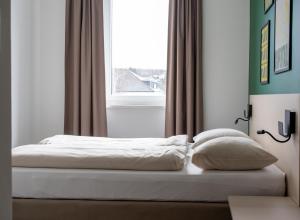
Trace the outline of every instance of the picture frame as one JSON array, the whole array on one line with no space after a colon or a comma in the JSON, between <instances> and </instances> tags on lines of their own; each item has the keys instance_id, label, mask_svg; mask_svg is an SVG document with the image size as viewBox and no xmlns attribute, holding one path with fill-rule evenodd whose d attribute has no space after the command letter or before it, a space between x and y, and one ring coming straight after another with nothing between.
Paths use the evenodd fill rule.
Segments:
<instances>
[{"instance_id":1,"label":"picture frame","mask_svg":"<svg viewBox=\"0 0 300 220\"><path fill-rule=\"evenodd\" d=\"M292 0L276 0L275 19L275 26L274 55L274 70L275 74L286 72L291 70L292 62L292 52L291 48L292 40Z\"/></svg>"},{"instance_id":2,"label":"picture frame","mask_svg":"<svg viewBox=\"0 0 300 220\"><path fill-rule=\"evenodd\" d=\"M265 14L268 12L273 5L274 4L274 0L264 0L264 10Z\"/></svg>"},{"instance_id":3,"label":"picture frame","mask_svg":"<svg viewBox=\"0 0 300 220\"><path fill-rule=\"evenodd\" d=\"M271 24L270 20L262 27L261 32L261 50L260 69L260 83L264 85L269 83L270 64L270 24Z\"/></svg>"}]
</instances>

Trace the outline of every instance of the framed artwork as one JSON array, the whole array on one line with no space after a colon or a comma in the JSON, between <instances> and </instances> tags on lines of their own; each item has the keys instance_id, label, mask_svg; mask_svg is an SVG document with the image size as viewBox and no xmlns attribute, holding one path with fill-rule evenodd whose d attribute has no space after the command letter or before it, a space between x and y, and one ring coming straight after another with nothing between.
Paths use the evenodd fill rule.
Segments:
<instances>
[{"instance_id":1,"label":"framed artwork","mask_svg":"<svg viewBox=\"0 0 300 220\"><path fill-rule=\"evenodd\" d=\"M276 74L288 71L291 69L291 30L292 4L292 0L276 0L276 4L275 25L275 56L274 69Z\"/></svg>"},{"instance_id":2,"label":"framed artwork","mask_svg":"<svg viewBox=\"0 0 300 220\"><path fill-rule=\"evenodd\" d=\"M261 84L268 84L269 82L270 61L270 21L268 21L266 25L265 24L261 30L261 69L260 80Z\"/></svg>"},{"instance_id":3,"label":"framed artwork","mask_svg":"<svg viewBox=\"0 0 300 220\"><path fill-rule=\"evenodd\" d=\"M272 6L274 2L274 0L264 0L264 12L267 13Z\"/></svg>"}]
</instances>

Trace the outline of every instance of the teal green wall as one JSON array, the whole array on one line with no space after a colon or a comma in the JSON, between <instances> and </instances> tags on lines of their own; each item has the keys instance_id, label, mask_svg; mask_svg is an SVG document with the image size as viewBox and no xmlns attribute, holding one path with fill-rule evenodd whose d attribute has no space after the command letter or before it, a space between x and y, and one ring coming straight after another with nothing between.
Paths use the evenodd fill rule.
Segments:
<instances>
[{"instance_id":1,"label":"teal green wall","mask_svg":"<svg viewBox=\"0 0 300 220\"><path fill-rule=\"evenodd\" d=\"M275 7L275 3L269 11L264 15L264 0L250 0L251 4L250 33L250 70L249 82L250 94L275 94L296 93L300 93L300 0L293 0L293 11L292 36L292 67L291 71L278 74L274 74L274 47ZM266 24L269 19L271 22L270 61L270 83L266 85L260 85L260 47L261 29L265 23Z\"/></svg>"}]
</instances>

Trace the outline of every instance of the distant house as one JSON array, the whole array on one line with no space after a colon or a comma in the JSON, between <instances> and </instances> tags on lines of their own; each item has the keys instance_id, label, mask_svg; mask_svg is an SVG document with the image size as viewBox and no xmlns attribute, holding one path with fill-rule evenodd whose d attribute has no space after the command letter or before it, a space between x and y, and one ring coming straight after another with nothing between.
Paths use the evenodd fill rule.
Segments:
<instances>
[{"instance_id":1,"label":"distant house","mask_svg":"<svg viewBox=\"0 0 300 220\"><path fill-rule=\"evenodd\" d=\"M119 69L114 69L114 72L113 77L114 77L113 81L115 85L113 85L114 91L115 92L157 92L164 91L165 87L165 71L163 70L140 69L136 69L132 68L127 69L117 68Z\"/></svg>"}]
</instances>

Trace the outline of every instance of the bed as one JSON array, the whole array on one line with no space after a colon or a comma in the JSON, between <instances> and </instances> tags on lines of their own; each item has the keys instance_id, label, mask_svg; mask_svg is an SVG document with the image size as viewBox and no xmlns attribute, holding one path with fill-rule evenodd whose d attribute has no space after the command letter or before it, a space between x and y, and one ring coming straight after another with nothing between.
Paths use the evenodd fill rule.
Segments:
<instances>
[{"instance_id":1,"label":"bed","mask_svg":"<svg viewBox=\"0 0 300 220\"><path fill-rule=\"evenodd\" d=\"M94 170L72 169L23 168L13 168L13 197L18 198L49 199L74 199L97 200L109 200L160 201L195 202L226 202L229 195L274 196L283 196L285 193L285 174L273 165L257 171L204 171L190 163L182 170L180 171L134 171L112 170Z\"/></svg>"},{"instance_id":2,"label":"bed","mask_svg":"<svg viewBox=\"0 0 300 220\"><path fill-rule=\"evenodd\" d=\"M273 165L258 171L229 171L225 172L217 171L203 171L189 163L182 171L150 171L96 170L30 168L13 168L14 219L50 219L113 219L187 219L231 219L227 200L228 195L254 195L285 196L285 174Z\"/></svg>"},{"instance_id":3,"label":"bed","mask_svg":"<svg viewBox=\"0 0 300 220\"><path fill-rule=\"evenodd\" d=\"M55 219L70 219L74 220L89 219L176 219L231 219L227 199L229 195L270 196L285 196L285 174L274 165L255 171L205 171L192 164L190 147L183 148L186 139L182 137L167 139L116 139L114 147L120 148L120 142L130 142L129 146L135 149L143 143L148 143L149 148L153 148L154 143L157 148L172 146L179 151L180 155L185 157L170 157L175 161L184 161L181 169L172 169L177 165L162 171L162 166L155 170L143 169L138 170L98 169L94 165L81 170L76 166L68 167L55 167L51 165L56 163L43 162L48 159L43 153L49 154L52 145L55 150L65 149L66 145L85 147L84 143L88 142L88 146L101 147L106 145L99 146L99 139L92 139L83 137L58 136L43 140L39 145L16 149L18 161L13 159L12 181L14 220ZM32 148L34 153L29 153L29 159L25 157ZM36 161L36 157L40 158L35 164L31 160ZM45 165L39 168L39 164Z\"/></svg>"}]
</instances>

